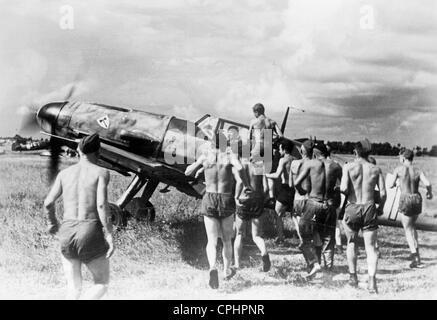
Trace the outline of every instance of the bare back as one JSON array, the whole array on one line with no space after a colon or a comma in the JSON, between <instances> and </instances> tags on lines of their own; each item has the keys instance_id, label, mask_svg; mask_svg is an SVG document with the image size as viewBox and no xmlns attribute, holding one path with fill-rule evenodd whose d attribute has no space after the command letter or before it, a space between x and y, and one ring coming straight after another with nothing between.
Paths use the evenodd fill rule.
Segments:
<instances>
[{"instance_id":1,"label":"bare back","mask_svg":"<svg viewBox=\"0 0 437 320\"><path fill-rule=\"evenodd\" d=\"M204 170L206 189L207 192L226 194L231 194L233 190L234 179L232 169L232 163L230 158L234 155L224 152L210 150L205 159L202 163Z\"/></svg>"},{"instance_id":2,"label":"bare back","mask_svg":"<svg viewBox=\"0 0 437 320\"><path fill-rule=\"evenodd\" d=\"M381 169L361 158L353 162L348 163L344 166L344 170L342 180L342 185L347 188L348 200L350 203L363 204L374 201L375 186L378 185L380 190L384 189L385 193L385 187L383 181Z\"/></svg>"},{"instance_id":3,"label":"bare back","mask_svg":"<svg viewBox=\"0 0 437 320\"><path fill-rule=\"evenodd\" d=\"M300 172L300 170L304 161L304 159L298 159L292 161L290 167L290 173L292 176L293 181L297 181L296 180ZM308 192L309 193L311 188L310 187L310 182L308 177L304 179L304 180L301 184L302 188ZM295 200L305 199L307 195L302 195L298 192L296 192L295 195Z\"/></svg>"},{"instance_id":4,"label":"bare back","mask_svg":"<svg viewBox=\"0 0 437 320\"><path fill-rule=\"evenodd\" d=\"M282 184L286 184L291 186L290 179L291 166L293 159L293 158L291 155L287 154L285 154L282 161L283 169L281 175L281 180Z\"/></svg>"},{"instance_id":5,"label":"bare back","mask_svg":"<svg viewBox=\"0 0 437 320\"><path fill-rule=\"evenodd\" d=\"M306 167L309 171L309 179L311 186L311 190L309 194L309 198L312 199L321 200L321 201L325 199L325 171L323 162L317 159L313 159L304 161L304 170Z\"/></svg>"},{"instance_id":6,"label":"bare back","mask_svg":"<svg viewBox=\"0 0 437 320\"><path fill-rule=\"evenodd\" d=\"M421 171L417 168L411 165L403 165L396 168L395 171L396 178L398 178L400 182L400 186L402 194L413 194L419 192L419 186Z\"/></svg>"},{"instance_id":7,"label":"bare back","mask_svg":"<svg viewBox=\"0 0 437 320\"><path fill-rule=\"evenodd\" d=\"M342 176L342 169L340 165L334 161L330 159L324 159L323 161L324 163L326 179L325 188L325 198L328 199L333 199L335 198L335 194L334 190L337 184L337 181L340 181Z\"/></svg>"},{"instance_id":8,"label":"bare back","mask_svg":"<svg viewBox=\"0 0 437 320\"><path fill-rule=\"evenodd\" d=\"M97 191L99 183L103 183L108 173L106 170L94 164L87 162L81 162L64 170L60 173L60 177L62 189L62 194L64 206L64 219L74 220L95 219L99 219L97 207Z\"/></svg>"}]
</instances>

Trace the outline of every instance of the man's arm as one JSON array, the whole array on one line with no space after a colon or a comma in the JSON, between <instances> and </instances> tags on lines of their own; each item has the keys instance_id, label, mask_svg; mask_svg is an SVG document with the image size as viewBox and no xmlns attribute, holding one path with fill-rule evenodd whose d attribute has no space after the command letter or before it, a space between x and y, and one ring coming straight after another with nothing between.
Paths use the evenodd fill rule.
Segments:
<instances>
[{"instance_id":1,"label":"man's arm","mask_svg":"<svg viewBox=\"0 0 437 320\"><path fill-rule=\"evenodd\" d=\"M278 179L281 175L283 173L285 161L284 162L284 158L280 158L276 172L272 173L269 173L265 174L266 177L272 179Z\"/></svg>"},{"instance_id":2,"label":"man's arm","mask_svg":"<svg viewBox=\"0 0 437 320\"><path fill-rule=\"evenodd\" d=\"M300 194L302 195L306 193L306 191L302 188L301 184L304 180L308 176L310 172L310 168L306 161L302 164L298 177L294 182L295 187L299 193Z\"/></svg>"},{"instance_id":3,"label":"man's arm","mask_svg":"<svg viewBox=\"0 0 437 320\"><path fill-rule=\"evenodd\" d=\"M398 166L397 169L396 167L393 173L394 177L389 186L389 188L393 188L396 187L396 183L398 178L398 174L399 168Z\"/></svg>"},{"instance_id":4,"label":"man's arm","mask_svg":"<svg viewBox=\"0 0 437 320\"><path fill-rule=\"evenodd\" d=\"M185 171L185 175L187 176L191 176L194 173L201 167L205 158L204 154L203 156L202 154L196 161L188 166L187 167Z\"/></svg>"},{"instance_id":5,"label":"man's arm","mask_svg":"<svg viewBox=\"0 0 437 320\"><path fill-rule=\"evenodd\" d=\"M432 199L433 197L432 191L432 187L430 182L422 171L421 170L419 178L422 182L426 188L427 190L426 195L427 199Z\"/></svg>"},{"instance_id":6,"label":"man's arm","mask_svg":"<svg viewBox=\"0 0 437 320\"><path fill-rule=\"evenodd\" d=\"M243 189L243 183L241 178L240 177L240 176L235 168L233 168L232 171L234 175L235 181L236 179L235 194L234 196L236 204L240 204L239 202L239 198Z\"/></svg>"},{"instance_id":7,"label":"man's arm","mask_svg":"<svg viewBox=\"0 0 437 320\"><path fill-rule=\"evenodd\" d=\"M57 199L61 196L62 192L61 176L62 172L57 175L54 183L45 200L43 205L44 215L48 216L49 222L48 233L54 234L59 230L59 224L55 212L55 203Z\"/></svg>"},{"instance_id":8,"label":"man's arm","mask_svg":"<svg viewBox=\"0 0 437 320\"><path fill-rule=\"evenodd\" d=\"M238 158L232 154L230 156L230 161L233 167L233 168L241 180L245 188L252 189L250 185L246 170L244 170L243 166Z\"/></svg>"},{"instance_id":9,"label":"man's arm","mask_svg":"<svg viewBox=\"0 0 437 320\"><path fill-rule=\"evenodd\" d=\"M114 248L112 233L113 230L111 221L111 217L108 199L107 192L107 187L109 183L109 172L103 169L103 173L99 176L97 188L97 200L96 198L98 215L103 227L103 230L105 234L105 238L108 243L109 247L106 257L107 259L113 254Z\"/></svg>"},{"instance_id":10,"label":"man's arm","mask_svg":"<svg viewBox=\"0 0 437 320\"><path fill-rule=\"evenodd\" d=\"M379 205L378 210L381 212L378 214L382 215L383 214L383 210L386 200L387 196L384 178L383 174L381 169L379 169L379 176L377 184L378 186L380 197Z\"/></svg>"},{"instance_id":11,"label":"man's arm","mask_svg":"<svg viewBox=\"0 0 437 320\"><path fill-rule=\"evenodd\" d=\"M348 170L348 166L346 163L343 167L342 172L342 176L340 186L340 192L346 195L348 194L349 178Z\"/></svg>"}]
</instances>

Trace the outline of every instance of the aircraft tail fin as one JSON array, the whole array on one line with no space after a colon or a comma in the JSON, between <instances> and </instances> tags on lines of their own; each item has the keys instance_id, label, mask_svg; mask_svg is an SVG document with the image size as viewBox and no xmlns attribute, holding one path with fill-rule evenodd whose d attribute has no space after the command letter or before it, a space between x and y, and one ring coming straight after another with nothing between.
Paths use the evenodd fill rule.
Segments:
<instances>
[{"instance_id":1,"label":"aircraft tail fin","mask_svg":"<svg viewBox=\"0 0 437 320\"><path fill-rule=\"evenodd\" d=\"M288 119L288 115L289 113L290 107L287 107L287 108L283 121L281 127L281 131L283 135L286 127L286 124Z\"/></svg>"}]
</instances>

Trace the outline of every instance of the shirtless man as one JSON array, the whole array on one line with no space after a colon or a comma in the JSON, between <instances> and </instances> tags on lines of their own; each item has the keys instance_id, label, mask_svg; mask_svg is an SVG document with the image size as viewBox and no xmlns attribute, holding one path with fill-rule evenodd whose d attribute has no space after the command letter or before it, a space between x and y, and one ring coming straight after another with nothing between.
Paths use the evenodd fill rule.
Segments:
<instances>
[{"instance_id":1,"label":"shirtless man","mask_svg":"<svg viewBox=\"0 0 437 320\"><path fill-rule=\"evenodd\" d=\"M355 160L344 165L340 190L348 197L343 222L347 238L347 257L350 275L349 285L354 286L358 286L358 280L356 272L357 266L357 243L359 230L363 229L363 234L367 258L369 279L368 286L369 293L377 293L376 277L376 273L378 257L375 245L378 227L377 216L383 213L382 209L386 200L386 192L384 180L382 172L380 168L367 161L367 158L371 151L371 143L367 139L357 142L354 149ZM376 208L374 196L375 186L378 186L380 191L380 207Z\"/></svg>"},{"instance_id":2,"label":"shirtless man","mask_svg":"<svg viewBox=\"0 0 437 320\"><path fill-rule=\"evenodd\" d=\"M251 155L260 156L264 157L264 148L265 130L272 130L272 142L268 141L265 143L271 143L273 149L273 144L279 139L283 137L281 130L277 123L273 120L265 116L265 107L260 103L258 103L253 106L253 111L255 119L251 120L249 128L249 138L251 141L252 148ZM274 201L274 180L266 178L264 182L265 184L265 190L268 190L269 198L270 202ZM264 173L269 173L274 170L273 165L274 152L273 152L270 159L267 159L267 163L264 164L269 170Z\"/></svg>"},{"instance_id":3,"label":"shirtless man","mask_svg":"<svg viewBox=\"0 0 437 320\"><path fill-rule=\"evenodd\" d=\"M293 221L300 241L299 247L300 249L303 242L299 229L299 222L307 199L307 195L310 190L310 182L308 176L301 184L301 190L305 190L307 192L301 195L296 189L294 193L294 198L292 216ZM309 160L305 150L302 153L302 149L299 149L301 153L302 157L301 159L296 159L292 161L290 169L290 181L296 181L297 178L300 172L300 170L304 161Z\"/></svg>"},{"instance_id":4,"label":"shirtless man","mask_svg":"<svg viewBox=\"0 0 437 320\"><path fill-rule=\"evenodd\" d=\"M283 218L287 211L291 213L293 208L294 194L294 186L290 177L290 169L293 158L291 154L293 149L293 143L289 140L281 139L279 143L279 151L281 156L276 172L264 175L269 179L281 179L281 183L278 194L276 199L275 210L277 214L276 221L278 236L276 243L280 243L284 241L283 222Z\"/></svg>"},{"instance_id":5,"label":"shirtless man","mask_svg":"<svg viewBox=\"0 0 437 320\"><path fill-rule=\"evenodd\" d=\"M427 190L426 195L427 200L433 197L431 184L423 172L412 164L414 155L413 151L407 149L402 153L400 155L400 162L403 164L394 170L394 174L395 178L391 186L392 188L396 186L396 180L399 180L401 193L399 205L399 210L402 214L402 222L405 232L406 237L411 253L411 259L413 260L410 265L411 268L415 268L421 265L419 250L418 235L415 227L415 223L422 210L422 198L419 192L419 185L420 181L423 183Z\"/></svg>"},{"instance_id":6,"label":"shirtless man","mask_svg":"<svg viewBox=\"0 0 437 320\"><path fill-rule=\"evenodd\" d=\"M69 299L79 299L81 292L82 282L81 267L83 262L90 271L94 280L94 286L85 293L82 298L87 299L99 299L106 293L109 280L109 259L114 250L112 234L112 225L110 221L110 212L107 195L107 186L109 182L109 175L108 171L96 165L99 156L100 140L96 133L81 140L78 147L80 158L79 163L61 171L58 175L44 203L44 210L50 221L48 231L52 234L58 233L61 248L63 265L67 280ZM63 221L60 227L55 214L55 202L62 194L64 209Z\"/></svg>"},{"instance_id":7,"label":"shirtless man","mask_svg":"<svg viewBox=\"0 0 437 320\"><path fill-rule=\"evenodd\" d=\"M308 278L312 277L321 270L314 244L314 222L318 216L323 214L326 208L324 203L325 189L325 172L323 162L317 159L312 159L314 144L312 140L306 140L301 147L301 153L309 158L303 162L300 172L295 182L296 189L301 195L306 194L308 190L304 190L301 185L304 180L309 177L311 188L302 213L299 223L299 229L302 240L301 249L308 266L309 273Z\"/></svg>"},{"instance_id":8,"label":"shirtless man","mask_svg":"<svg viewBox=\"0 0 437 320\"><path fill-rule=\"evenodd\" d=\"M235 270L230 268L232 259L232 243L233 227L235 208L235 202L233 194L233 188L234 182L233 175L238 175L238 178L242 180L244 186L250 190L250 186L242 166L236 155L231 152L227 152L227 138L222 134L218 134L211 142L210 148L196 160L196 162L187 167L185 173L188 176L193 174L203 166L206 188L206 192L203 198L201 208L201 213L204 217L204 223L208 239L206 250L210 268L209 275L209 284L211 288L217 289L219 285L218 278L218 273L216 267L216 260L218 237L222 238L223 246L224 278L229 279L235 274Z\"/></svg>"},{"instance_id":9,"label":"shirtless man","mask_svg":"<svg viewBox=\"0 0 437 320\"><path fill-rule=\"evenodd\" d=\"M324 267L329 270L332 270L334 263L335 233L337 217L337 209L340 205L341 200L340 195L340 191L336 184L341 182L342 173L342 169L340 165L331 159L326 159L329 153L325 144L316 141L313 152L315 158L323 162L325 173L324 201L326 205L326 208L323 213L316 216L316 230L320 241L319 246L316 246L316 250L320 264L323 256Z\"/></svg>"},{"instance_id":10,"label":"shirtless man","mask_svg":"<svg viewBox=\"0 0 437 320\"><path fill-rule=\"evenodd\" d=\"M242 253L243 245L242 241L247 224L251 223L253 241L257 246L261 252L263 266L262 271L266 272L270 270L271 264L264 240L261 236L262 228L260 219L264 211L264 198L263 175L259 173L263 171L263 162L254 163L249 161L249 159L242 158L241 161L244 169L249 179L253 191L251 193L243 192L243 185L241 179L237 179L236 192L235 190L236 212L236 217L235 221L236 227L236 236L234 246L235 268L240 269L240 258Z\"/></svg>"}]
</instances>

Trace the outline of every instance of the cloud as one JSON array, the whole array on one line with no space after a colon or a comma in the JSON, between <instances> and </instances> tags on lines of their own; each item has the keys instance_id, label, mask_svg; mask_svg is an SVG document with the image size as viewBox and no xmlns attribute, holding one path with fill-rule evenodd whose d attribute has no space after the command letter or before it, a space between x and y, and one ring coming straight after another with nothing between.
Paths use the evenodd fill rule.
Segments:
<instances>
[{"instance_id":1,"label":"cloud","mask_svg":"<svg viewBox=\"0 0 437 320\"><path fill-rule=\"evenodd\" d=\"M66 31L59 28L59 1L34 1L10 2L1 7L0 18L7 27L0 30L0 86L0 107L6 116L1 118L0 134L8 134L13 131L18 118L17 109L32 100L61 99L72 83L80 82L75 98L115 105L127 106L194 119L205 112L245 122L252 117L251 108L257 101L265 104L268 115L278 121L282 119L286 106L291 105L306 109L305 113L292 113L288 133L293 136L314 135L339 140L368 136L372 139L390 139L407 143L433 143L427 135L434 127L436 106L437 66L435 55L437 51L433 37L437 25L435 0L424 0L419 3L407 0L400 4L394 1L298 0L282 1L250 0L232 1L189 0L145 1L95 1L86 2L68 1L75 13L75 29ZM375 28L370 30L360 28L362 5L371 5L375 14Z\"/></svg>"}]
</instances>

